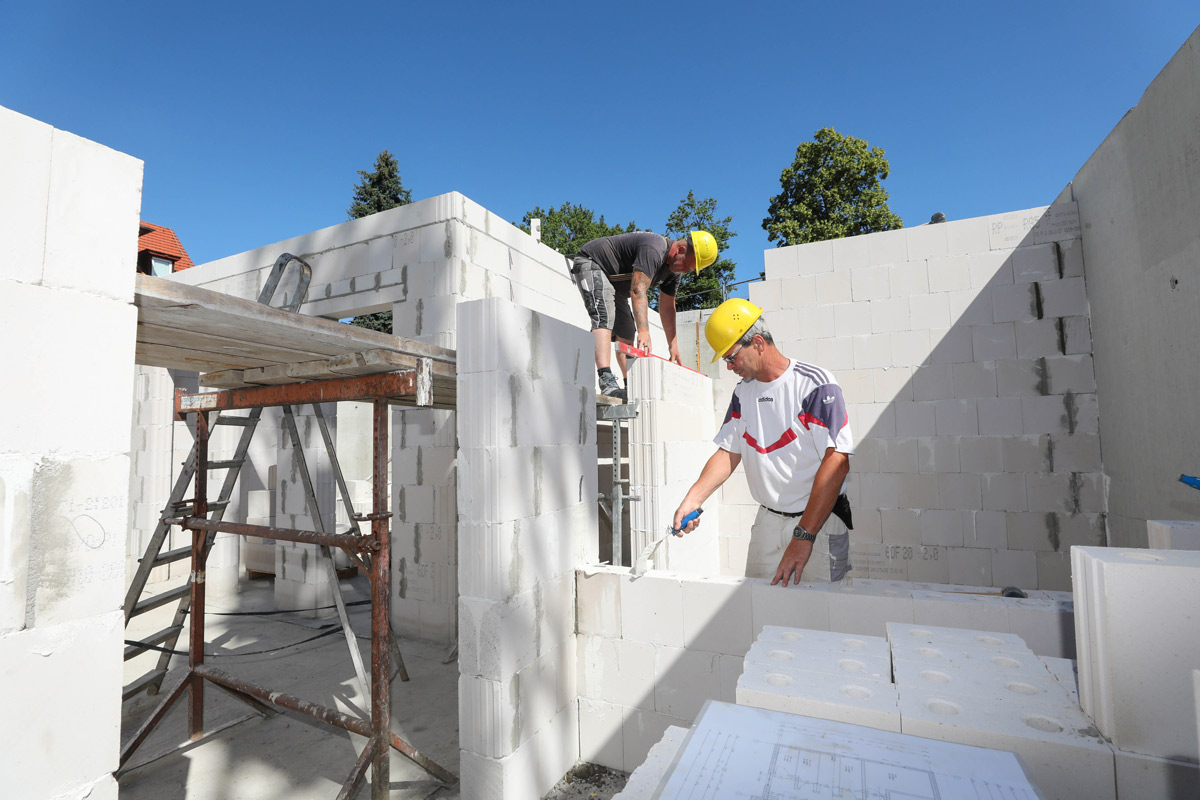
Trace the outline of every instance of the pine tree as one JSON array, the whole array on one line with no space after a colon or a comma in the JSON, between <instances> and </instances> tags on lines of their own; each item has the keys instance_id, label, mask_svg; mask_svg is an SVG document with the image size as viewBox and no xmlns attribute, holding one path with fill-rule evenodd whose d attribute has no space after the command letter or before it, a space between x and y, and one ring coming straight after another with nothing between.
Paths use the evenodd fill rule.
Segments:
<instances>
[{"instance_id":1,"label":"pine tree","mask_svg":"<svg viewBox=\"0 0 1200 800\"><path fill-rule=\"evenodd\" d=\"M377 156L373 171L358 171L362 181L355 187L352 205L346 210L350 219L357 219L376 213L411 203L411 191L403 186L395 156L385 149ZM351 324L391 334L393 327L393 313L389 310L355 317Z\"/></svg>"}]
</instances>

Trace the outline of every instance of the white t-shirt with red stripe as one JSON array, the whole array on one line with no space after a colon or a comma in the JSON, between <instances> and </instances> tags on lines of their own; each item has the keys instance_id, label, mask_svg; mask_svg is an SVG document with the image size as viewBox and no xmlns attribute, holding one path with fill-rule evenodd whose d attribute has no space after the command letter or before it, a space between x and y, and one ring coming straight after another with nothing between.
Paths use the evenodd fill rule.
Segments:
<instances>
[{"instance_id":1,"label":"white t-shirt with red stripe","mask_svg":"<svg viewBox=\"0 0 1200 800\"><path fill-rule=\"evenodd\" d=\"M778 511L800 513L806 506L817 471L828 447L847 454L853 453L853 437L841 388L831 373L816 366L792 359L781 377L771 382L743 380L736 386L723 423L714 441L718 447L741 456L751 495L759 504Z\"/></svg>"}]
</instances>

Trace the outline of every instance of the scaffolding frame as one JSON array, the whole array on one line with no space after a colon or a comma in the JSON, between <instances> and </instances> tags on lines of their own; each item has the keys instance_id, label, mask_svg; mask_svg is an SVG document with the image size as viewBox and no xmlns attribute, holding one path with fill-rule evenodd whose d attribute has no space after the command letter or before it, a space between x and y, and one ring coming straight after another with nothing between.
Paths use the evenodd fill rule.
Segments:
<instances>
[{"instance_id":1,"label":"scaffolding frame","mask_svg":"<svg viewBox=\"0 0 1200 800\"><path fill-rule=\"evenodd\" d=\"M167 521L192 532L188 671L122 748L119 762L123 766L184 693L188 693L188 731L191 742L204 736L204 684L209 681L266 715L276 707L296 712L368 738L366 743L336 798L348 800L358 793L369 765L372 770L372 800L386 800L390 791L390 749L395 749L447 787L459 780L391 730L390 571L390 513L388 509L388 405L404 400L419 407L432 406L431 366L427 358L418 359L418 368L334 379L194 393L176 390L174 409L177 419L196 414L196 451L195 494L188 503L191 513ZM369 719L364 719L250 682L209 665L204 661L205 573L212 535L219 532L340 548L369 575L371 586L371 667ZM373 409L372 509L369 514L356 515L356 521L370 522L370 532L340 534L207 520L209 414L213 412L339 401L372 401Z\"/></svg>"}]
</instances>

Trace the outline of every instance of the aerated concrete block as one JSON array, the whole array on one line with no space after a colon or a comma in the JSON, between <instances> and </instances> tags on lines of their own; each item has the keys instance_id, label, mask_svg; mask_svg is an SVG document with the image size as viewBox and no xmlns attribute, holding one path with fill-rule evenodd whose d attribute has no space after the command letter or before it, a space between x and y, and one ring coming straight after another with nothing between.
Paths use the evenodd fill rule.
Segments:
<instances>
[{"instance_id":1,"label":"aerated concrete block","mask_svg":"<svg viewBox=\"0 0 1200 800\"><path fill-rule=\"evenodd\" d=\"M619 705L597 700L580 697L578 701L578 710L580 745L580 756L583 760L613 769L626 770L623 757L623 740L622 736L624 708Z\"/></svg>"},{"instance_id":2,"label":"aerated concrete block","mask_svg":"<svg viewBox=\"0 0 1200 800\"><path fill-rule=\"evenodd\" d=\"M732 694L724 696L722 689L722 665L718 654L694 649L654 647L653 710L677 719L693 719L707 700L714 699L729 702L733 700Z\"/></svg>"},{"instance_id":3,"label":"aerated concrete block","mask_svg":"<svg viewBox=\"0 0 1200 800\"><path fill-rule=\"evenodd\" d=\"M786 669L760 663L748 663L737 684L736 699L737 704L854 724L882 730L899 732L901 723L895 686L886 680L869 680L822 673Z\"/></svg>"},{"instance_id":4,"label":"aerated concrete block","mask_svg":"<svg viewBox=\"0 0 1200 800\"><path fill-rule=\"evenodd\" d=\"M621 623L623 636L629 640L682 648L684 644L683 583L671 574L656 574L650 573L635 578L623 576L621 584Z\"/></svg>"},{"instance_id":5,"label":"aerated concrete block","mask_svg":"<svg viewBox=\"0 0 1200 800\"><path fill-rule=\"evenodd\" d=\"M777 626L764 626L755 641L774 642L783 642L805 651L814 651L821 650L863 654L880 657L890 657L887 640L882 637L848 635L836 632Z\"/></svg>"},{"instance_id":6,"label":"aerated concrete block","mask_svg":"<svg viewBox=\"0 0 1200 800\"><path fill-rule=\"evenodd\" d=\"M1086 623L1090 632L1087 650L1080 653L1080 660L1089 659L1091 692L1098 726L1121 750L1165 758L1190 757L1198 749L1193 708L1178 701L1192 692L1191 670L1200 662L1200 641L1195 636L1189 606L1180 604L1178 598L1191 597L1200 589L1200 552L1145 550L1088 547L1072 549L1072 556L1079 554L1091 577L1076 594L1076 613L1086 604ZM1104 710L1111 706L1111 720Z\"/></svg>"},{"instance_id":7,"label":"aerated concrete block","mask_svg":"<svg viewBox=\"0 0 1200 800\"><path fill-rule=\"evenodd\" d=\"M512 800L516 798L542 797L574 764L579 756L578 709L573 704L557 714L552 722L541 729L513 754L497 760L465 749L460 750L460 789L462 796L490 800Z\"/></svg>"},{"instance_id":8,"label":"aerated concrete block","mask_svg":"<svg viewBox=\"0 0 1200 800\"><path fill-rule=\"evenodd\" d=\"M803 644L784 641L760 641L751 646L744 659L745 664L759 663L776 668L825 673L838 676L887 681L891 673L890 659L885 656L865 654L861 652L805 648Z\"/></svg>"},{"instance_id":9,"label":"aerated concrete block","mask_svg":"<svg viewBox=\"0 0 1200 800\"><path fill-rule=\"evenodd\" d=\"M741 579L712 578L686 581L682 586L684 641L686 647L711 653L720 653L742 656L753 641L752 620L752 588Z\"/></svg>"},{"instance_id":10,"label":"aerated concrete block","mask_svg":"<svg viewBox=\"0 0 1200 800\"><path fill-rule=\"evenodd\" d=\"M8 392L4 400L4 421L0 423L0 433L5 451L21 453L49 453L60 449L65 454L84 452L106 454L130 452L131 392L134 384L137 308L105 297L11 281L0 291L0 309L5 321L5 368L27 387L61 387L63 370L69 367L72 385L88 387L88 415L78 413L78 393L64 389ZM45 325L48 314L63 319L88 320L88 335L84 340L70 328ZM95 264L97 258L89 257L72 264L76 272L90 272L77 268L80 263ZM130 278L134 273L132 262L128 266ZM136 216L130 224L136 230Z\"/></svg>"},{"instance_id":11,"label":"aerated concrete block","mask_svg":"<svg viewBox=\"0 0 1200 800\"><path fill-rule=\"evenodd\" d=\"M4 664L5 679L0 682L0 699L8 719L22 722L0 726L0 770L4 775L4 794L16 798L89 797L86 787L95 783L102 787L100 797L115 797L110 784L101 780L117 769L120 738L120 701L123 616L118 606L111 611L0 636L0 663ZM65 719L70 719L71 736L63 733Z\"/></svg>"},{"instance_id":12,"label":"aerated concrete block","mask_svg":"<svg viewBox=\"0 0 1200 800\"><path fill-rule=\"evenodd\" d=\"M995 631L1008 632L1008 606L1006 600L997 596L989 596L954 592L942 593L913 591L914 623L923 627L930 626L991 632ZM989 551L979 551L985 554Z\"/></svg>"},{"instance_id":13,"label":"aerated concrete block","mask_svg":"<svg viewBox=\"0 0 1200 800\"><path fill-rule=\"evenodd\" d=\"M1173 521L1151 520L1146 522L1150 549L1173 550L1200 550L1200 521Z\"/></svg>"},{"instance_id":14,"label":"aerated concrete block","mask_svg":"<svg viewBox=\"0 0 1200 800\"><path fill-rule=\"evenodd\" d=\"M896 589L885 589L875 590L859 585L863 582L856 580L853 585L833 585L824 590L829 594L829 630L838 632L880 636L886 634L886 622L913 622L913 606L911 593Z\"/></svg>"},{"instance_id":15,"label":"aerated concrete block","mask_svg":"<svg viewBox=\"0 0 1200 800\"><path fill-rule=\"evenodd\" d=\"M670 768L688 733L688 729L676 726L669 726L659 742L652 746L645 759L640 765L634 767L623 789L613 796L613 800L650 800L662 779ZM581 757L587 758L582 752Z\"/></svg>"},{"instance_id":16,"label":"aerated concrete block","mask_svg":"<svg viewBox=\"0 0 1200 800\"><path fill-rule=\"evenodd\" d=\"M1079 710L1077 702L1059 682L1049 675L1023 674L1015 677L998 670L944 669L911 661L897 660L893 665L895 682L901 693L911 688L957 695L975 696L1012 704L1022 705L1034 710L1045 708L1066 708L1077 714Z\"/></svg>"},{"instance_id":17,"label":"aerated concrete block","mask_svg":"<svg viewBox=\"0 0 1200 800\"><path fill-rule=\"evenodd\" d=\"M1014 680L1045 680L1049 675L1045 665L1031 652L992 650L985 648L898 642L892 642L892 662L906 661L943 670L976 673L988 672Z\"/></svg>"},{"instance_id":18,"label":"aerated concrete block","mask_svg":"<svg viewBox=\"0 0 1200 800\"><path fill-rule=\"evenodd\" d=\"M983 628L944 627L918 623L910 625L895 623L887 623L887 641L902 646L918 643L947 648L970 648L1024 652L1032 652L1021 638L1011 633ZM941 596L935 593L924 593L933 596Z\"/></svg>"},{"instance_id":19,"label":"aerated concrete block","mask_svg":"<svg viewBox=\"0 0 1200 800\"><path fill-rule=\"evenodd\" d=\"M900 688L899 699L903 732L928 738L1007 750L1019 756L1034 782L1049 800L1070 800L1081 797L1116 800L1113 750L1101 739L1084 714L1062 708L1031 709L1023 705L971 695L954 695L934 691Z\"/></svg>"},{"instance_id":20,"label":"aerated concrete block","mask_svg":"<svg viewBox=\"0 0 1200 800\"><path fill-rule=\"evenodd\" d=\"M123 455L107 458L95 457L62 461L44 457L29 476L29 495L22 499L20 489L13 496L14 545L25 550L24 627L50 628L72 620L80 620L120 608L125 579L125 533L128 521L129 458ZM16 553L6 554L8 563L17 562ZM24 542L16 538L28 524Z\"/></svg>"},{"instance_id":21,"label":"aerated concrete block","mask_svg":"<svg viewBox=\"0 0 1200 800\"><path fill-rule=\"evenodd\" d=\"M54 131L51 143L48 202L45 221L45 247L41 281L43 285L106 297L126 303L132 301L136 262L138 225L141 203L143 165L141 161L78 136L62 131ZM105 329L98 326L92 329L98 332Z\"/></svg>"},{"instance_id":22,"label":"aerated concrete block","mask_svg":"<svg viewBox=\"0 0 1200 800\"><path fill-rule=\"evenodd\" d=\"M773 586L765 579L746 579L746 583L750 585L752 612L751 636L757 635L765 626L770 625L822 630L829 630L829 597L827 592L809 590L804 585L787 587Z\"/></svg>"},{"instance_id":23,"label":"aerated concrete block","mask_svg":"<svg viewBox=\"0 0 1200 800\"><path fill-rule=\"evenodd\" d=\"M669 727L690 726L693 720L676 718L659 712L642 709L626 709L622 732L623 760L627 769L643 762L652 746L660 740Z\"/></svg>"}]
</instances>

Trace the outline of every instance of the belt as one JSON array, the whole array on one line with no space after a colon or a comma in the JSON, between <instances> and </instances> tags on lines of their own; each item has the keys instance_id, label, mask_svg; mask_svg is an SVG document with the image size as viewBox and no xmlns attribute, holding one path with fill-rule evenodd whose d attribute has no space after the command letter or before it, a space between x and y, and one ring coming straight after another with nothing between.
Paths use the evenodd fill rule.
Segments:
<instances>
[{"instance_id":1,"label":"belt","mask_svg":"<svg viewBox=\"0 0 1200 800\"><path fill-rule=\"evenodd\" d=\"M852 516L851 509L847 495L842 492L836 500L831 512L833 515L838 517L846 526L847 530L853 530ZM802 516L805 511L795 512L785 512L762 506L765 510L774 514L788 518L794 518Z\"/></svg>"},{"instance_id":2,"label":"belt","mask_svg":"<svg viewBox=\"0 0 1200 800\"><path fill-rule=\"evenodd\" d=\"M769 512L785 517L792 518L803 516L804 510L797 512L786 512L780 511L764 506L762 507Z\"/></svg>"}]
</instances>

